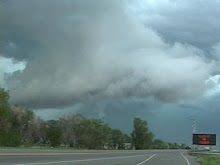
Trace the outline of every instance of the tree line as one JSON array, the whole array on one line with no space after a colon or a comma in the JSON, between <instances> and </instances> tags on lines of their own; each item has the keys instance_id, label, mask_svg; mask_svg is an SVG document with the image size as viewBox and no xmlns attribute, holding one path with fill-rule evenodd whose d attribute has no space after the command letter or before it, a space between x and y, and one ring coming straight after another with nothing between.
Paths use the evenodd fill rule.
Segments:
<instances>
[{"instance_id":1,"label":"tree line","mask_svg":"<svg viewBox=\"0 0 220 165\"><path fill-rule=\"evenodd\" d=\"M172 149L187 148L187 146L183 144L171 143L167 143L159 139L154 139L154 136L152 132L150 132L147 121L143 120L139 118L134 118L133 123L133 130L131 134L132 135L124 134L121 130L112 128L101 119L89 119L82 115L78 114L68 114L64 115L57 120L51 120L45 121L41 119L34 114L32 110L18 106L10 106L9 101L9 92L0 87L0 146L37 146L60 147L60 146L67 147L72 147L80 149Z\"/></svg>"}]
</instances>

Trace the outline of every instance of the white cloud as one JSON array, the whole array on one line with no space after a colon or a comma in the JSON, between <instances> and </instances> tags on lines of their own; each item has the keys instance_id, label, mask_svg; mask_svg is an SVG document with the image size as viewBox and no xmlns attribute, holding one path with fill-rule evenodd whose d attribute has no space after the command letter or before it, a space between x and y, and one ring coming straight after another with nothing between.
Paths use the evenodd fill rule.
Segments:
<instances>
[{"instance_id":1,"label":"white cloud","mask_svg":"<svg viewBox=\"0 0 220 165\"><path fill-rule=\"evenodd\" d=\"M7 85L4 80L5 80L5 76L8 75L12 74L17 71L21 71L25 69L26 63L27 62L23 62L19 61L21 62L16 61L11 58L6 58L2 56L0 56L0 78L1 86L6 87Z\"/></svg>"},{"instance_id":2,"label":"white cloud","mask_svg":"<svg viewBox=\"0 0 220 165\"><path fill-rule=\"evenodd\" d=\"M213 45L219 42L219 37L220 33L219 28L220 28L220 24L218 20L218 16L220 13L219 6L220 8L220 1L200 0L186 0L182 1L178 0L158 0L154 1L142 0L134 0L132 6L133 12L138 15L138 18L146 25L152 28L157 31L168 41L172 43L177 41L184 43L188 43L207 50Z\"/></svg>"},{"instance_id":3,"label":"white cloud","mask_svg":"<svg viewBox=\"0 0 220 165\"><path fill-rule=\"evenodd\" d=\"M211 77L207 80L206 79L206 84L208 89L205 94L206 97L212 97L220 94L220 75L216 75Z\"/></svg>"}]
</instances>

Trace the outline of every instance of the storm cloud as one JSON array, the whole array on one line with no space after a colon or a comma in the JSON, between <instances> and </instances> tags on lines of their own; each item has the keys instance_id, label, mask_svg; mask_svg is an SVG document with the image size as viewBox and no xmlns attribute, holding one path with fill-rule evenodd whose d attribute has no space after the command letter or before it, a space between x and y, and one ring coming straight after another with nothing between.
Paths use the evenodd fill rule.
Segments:
<instances>
[{"instance_id":1,"label":"storm cloud","mask_svg":"<svg viewBox=\"0 0 220 165\"><path fill-rule=\"evenodd\" d=\"M133 1L134 2L130 7L133 11L143 22L147 27L150 27L159 32L164 38L164 39L170 43L178 42L187 43L198 47L206 51L208 56L210 56L209 51L213 45L219 42L219 38L220 32L219 30L220 26L220 22L218 21L218 17L220 14L219 7L220 3L219 1L199 0L192 0L194 1L187 0L183 1L179 0L160 0L156 1L138 0L137 2Z\"/></svg>"},{"instance_id":2,"label":"storm cloud","mask_svg":"<svg viewBox=\"0 0 220 165\"><path fill-rule=\"evenodd\" d=\"M3 47L2 52L3 56L19 61L21 60L27 62L25 69L21 72L16 72L7 78L7 86L10 90L11 94L11 104L26 105L38 108L51 108L71 105L78 102L90 102L108 100L115 100L123 98L140 98L153 97L161 101L168 102L175 102L181 100L190 99L202 94L206 88L205 81L212 75L215 70L215 65L219 59L216 54L218 46L213 47L213 55L215 54L216 59L209 59L203 50L194 46L180 42L166 42L165 37L135 17L130 9L130 5L123 1L113 1L93 0L89 1L59 0L22 0L18 1L14 0L2 1L2 6L1 15L3 15L3 20L0 28L1 34L4 39L2 42ZM181 35L181 30L175 33Z\"/></svg>"}]
</instances>

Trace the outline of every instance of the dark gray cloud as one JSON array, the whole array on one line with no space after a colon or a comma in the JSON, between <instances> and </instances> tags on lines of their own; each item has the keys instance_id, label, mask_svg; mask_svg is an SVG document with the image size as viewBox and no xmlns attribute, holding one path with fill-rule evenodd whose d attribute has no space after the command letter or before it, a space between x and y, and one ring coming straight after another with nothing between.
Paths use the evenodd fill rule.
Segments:
<instances>
[{"instance_id":1,"label":"dark gray cloud","mask_svg":"<svg viewBox=\"0 0 220 165\"><path fill-rule=\"evenodd\" d=\"M205 90L205 81L212 74L214 63L207 59L204 55L204 51L188 44L175 43L171 44L165 42L159 34L135 18L127 7L126 1L109 1L97 0L92 1L52 0L40 0L36 1L26 0L10 0L4 2L2 5L1 15L3 15L3 24L1 24L1 33L3 37L3 50L2 54L7 57L12 57L18 60L24 60L28 61L25 69L21 72L16 72L8 78L8 83L7 85L11 92L11 100L12 104L26 105L38 108L48 108L66 106L79 102L93 102L107 100L115 100L123 98L145 98L151 96L166 102L174 102L179 100L190 99L199 95Z\"/></svg>"},{"instance_id":2,"label":"dark gray cloud","mask_svg":"<svg viewBox=\"0 0 220 165\"><path fill-rule=\"evenodd\" d=\"M35 110L36 114L42 118L46 120L52 119L56 118L57 119L61 117L62 115L72 113L78 113L90 118L99 118L103 120L108 123L111 127L123 130L123 132L130 134L132 132L132 128L133 118L136 117L140 117L144 119L148 119L152 117L157 113L158 113L160 108L162 104L156 100L152 98L147 98L149 99L125 99L110 101L102 101L94 103L78 103L72 106L66 108L60 109L41 109Z\"/></svg>"}]
</instances>

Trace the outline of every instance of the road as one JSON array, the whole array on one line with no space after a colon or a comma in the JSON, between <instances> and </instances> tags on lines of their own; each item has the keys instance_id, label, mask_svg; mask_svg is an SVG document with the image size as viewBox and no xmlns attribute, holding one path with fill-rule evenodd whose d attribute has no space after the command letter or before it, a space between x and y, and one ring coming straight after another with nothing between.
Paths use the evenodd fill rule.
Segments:
<instances>
[{"instance_id":1,"label":"road","mask_svg":"<svg viewBox=\"0 0 220 165\"><path fill-rule=\"evenodd\" d=\"M62 150L0 150L0 165L199 165L191 156L187 155L187 152L183 150L155 150L133 151L84 151Z\"/></svg>"}]
</instances>

